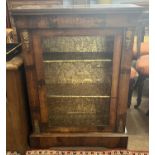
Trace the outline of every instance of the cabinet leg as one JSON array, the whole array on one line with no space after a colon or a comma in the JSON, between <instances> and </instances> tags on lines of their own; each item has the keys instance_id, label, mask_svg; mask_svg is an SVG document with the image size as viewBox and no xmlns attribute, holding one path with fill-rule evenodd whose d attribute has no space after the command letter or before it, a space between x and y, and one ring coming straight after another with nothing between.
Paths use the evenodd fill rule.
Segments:
<instances>
[{"instance_id":1,"label":"cabinet leg","mask_svg":"<svg viewBox=\"0 0 155 155\"><path fill-rule=\"evenodd\" d=\"M135 80L134 79L130 79L129 87L128 100L128 108L130 108L132 99L132 95L133 93Z\"/></svg>"},{"instance_id":2,"label":"cabinet leg","mask_svg":"<svg viewBox=\"0 0 155 155\"><path fill-rule=\"evenodd\" d=\"M138 108L140 106L142 98L143 89L145 77L141 75L139 75L137 83L137 104L133 107Z\"/></svg>"}]
</instances>

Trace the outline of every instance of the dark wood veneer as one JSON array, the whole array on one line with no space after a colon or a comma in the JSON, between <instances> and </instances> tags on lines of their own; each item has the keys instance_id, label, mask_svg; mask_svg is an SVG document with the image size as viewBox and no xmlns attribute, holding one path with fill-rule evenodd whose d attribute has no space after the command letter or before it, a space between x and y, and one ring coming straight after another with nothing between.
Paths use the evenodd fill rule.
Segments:
<instances>
[{"instance_id":1,"label":"dark wood veneer","mask_svg":"<svg viewBox=\"0 0 155 155\"><path fill-rule=\"evenodd\" d=\"M43 2L28 2L27 5L21 4L18 8L17 3L12 10L12 14L14 18L18 33L21 37L23 44L23 54L25 65L29 97L29 101L31 109L33 126L33 132L30 137L31 147L36 148L48 148L52 146L103 146L109 148L123 148L127 147L127 136L125 132L126 118L127 105L130 62L131 62L131 55L134 31L137 21L144 8L133 5L110 5L78 6L72 6L66 7L60 6L52 6L49 1ZM47 75L52 79L58 80L58 83L52 83L55 85L61 86L60 89L54 89L47 88L50 86L46 83L45 64L44 66L45 61L50 61L59 60L63 61L72 60L76 61L83 60L87 61L89 60L97 61L99 58L105 61L111 61L111 77L110 93L107 94L103 92L95 97L109 98L109 102L104 104L109 104L108 116L104 128L96 126L88 127L68 127L64 126L57 128L53 127L53 130L49 125L49 101L48 95L59 95L59 98L55 99L55 104L60 100L64 105L67 100L64 101L60 98L66 95L82 98L93 97L93 94L85 93L82 97L82 94L73 91L73 94L63 93L65 90L65 83L63 86L63 82L68 80L65 75L65 79L59 80L58 75L64 76L61 71L56 75ZM59 37L65 36L69 37L80 36L112 36L114 37L112 52L110 45L110 50L100 51L96 51L96 56L94 50L91 55L89 51L70 51L70 53L66 50L63 58L63 48L56 48L58 51L52 49L50 54L48 49L44 50L42 43L43 38L52 38L60 36ZM93 83L93 76L89 76L89 72L93 75L92 70L90 65L83 75L82 70L78 72L81 78L84 74L87 79L82 86L81 81L70 78L69 83L72 90L77 83L76 90L80 85L80 89ZM62 87L64 89L61 94L52 93L55 90L59 93ZM94 74L101 74L94 70ZM97 67L106 67L98 64ZM58 68L58 71L62 69L56 64ZM105 76L109 72L104 72ZM95 90L98 85L94 85ZM104 87L101 81L101 87ZM66 68L69 72L69 67L67 67ZM54 102L54 98L50 102ZM102 102L101 98L98 102ZM54 111L51 115L55 115ZM76 78L79 75L75 75ZM50 94L48 89L50 89Z\"/></svg>"}]
</instances>

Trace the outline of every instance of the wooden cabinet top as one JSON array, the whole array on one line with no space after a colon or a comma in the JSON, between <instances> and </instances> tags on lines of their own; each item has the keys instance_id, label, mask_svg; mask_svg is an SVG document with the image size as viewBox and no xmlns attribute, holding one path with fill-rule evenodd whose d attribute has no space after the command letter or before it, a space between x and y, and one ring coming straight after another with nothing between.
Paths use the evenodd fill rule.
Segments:
<instances>
[{"instance_id":1,"label":"wooden cabinet top","mask_svg":"<svg viewBox=\"0 0 155 155\"><path fill-rule=\"evenodd\" d=\"M117 4L97 5L99 4L93 5L55 5L49 4L51 3L48 1L43 2L33 2L17 3L13 3L12 6L11 12L14 17L17 30L18 29L33 29L66 28L119 28L132 27L137 25L137 22L142 14L144 8L136 5L130 4Z\"/></svg>"},{"instance_id":2,"label":"wooden cabinet top","mask_svg":"<svg viewBox=\"0 0 155 155\"><path fill-rule=\"evenodd\" d=\"M99 4L75 5L51 5L53 4L48 1L38 2L29 1L31 2L22 2L14 3L12 4L12 8L11 10L13 15L35 15L54 14L104 14L123 13L132 13L130 14L137 13L141 13L144 9L143 7L132 4L108 4L104 5Z\"/></svg>"}]
</instances>

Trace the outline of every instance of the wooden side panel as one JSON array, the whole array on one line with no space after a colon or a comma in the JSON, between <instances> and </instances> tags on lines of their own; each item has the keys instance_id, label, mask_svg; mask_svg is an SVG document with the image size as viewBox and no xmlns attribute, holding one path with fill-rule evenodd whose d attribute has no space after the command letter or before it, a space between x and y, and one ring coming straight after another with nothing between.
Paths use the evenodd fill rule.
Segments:
<instances>
[{"instance_id":1,"label":"wooden side panel","mask_svg":"<svg viewBox=\"0 0 155 155\"><path fill-rule=\"evenodd\" d=\"M110 124L113 130L115 130L116 120L117 104L118 90L119 74L120 74L119 72L121 56L122 44L122 34L120 33L118 34L116 34L114 40L114 44L113 59L112 76L112 80L111 95L110 112Z\"/></svg>"},{"instance_id":2,"label":"wooden side panel","mask_svg":"<svg viewBox=\"0 0 155 155\"><path fill-rule=\"evenodd\" d=\"M44 69L43 65L42 50L40 36L38 35L34 32L32 35L33 48L34 56L35 63L36 67L37 80L38 92L40 103L40 109L41 119L41 123L47 123L48 121L48 115L46 99L46 92L44 76Z\"/></svg>"},{"instance_id":3,"label":"wooden side panel","mask_svg":"<svg viewBox=\"0 0 155 155\"><path fill-rule=\"evenodd\" d=\"M130 75L131 60L132 56L133 38L133 30L132 28L130 29L124 30L123 46L122 53L121 62L120 75L119 80L118 97L117 114L117 132L123 132L125 131L126 119L127 106L128 96L129 83Z\"/></svg>"},{"instance_id":4,"label":"wooden side panel","mask_svg":"<svg viewBox=\"0 0 155 155\"><path fill-rule=\"evenodd\" d=\"M38 90L36 80L37 82L36 75L35 66L34 61L31 43L31 33L26 30L22 30L20 33L22 43L23 43L22 47L23 51L24 62L26 74L27 86L28 91L29 101L31 112L31 118L33 127L33 131L36 133L39 133L40 131L39 125L40 123L40 103L38 95Z\"/></svg>"},{"instance_id":5,"label":"wooden side panel","mask_svg":"<svg viewBox=\"0 0 155 155\"><path fill-rule=\"evenodd\" d=\"M28 116L26 106L26 98L23 85L23 75L21 75L21 70L19 69L14 69L10 70L7 70L6 79L7 96L7 100L6 121L6 128L7 136L6 134L7 141L6 146L7 144L7 151L17 151L21 153L21 154L25 154L25 152L28 148L28 134L29 130L28 123Z\"/></svg>"}]
</instances>

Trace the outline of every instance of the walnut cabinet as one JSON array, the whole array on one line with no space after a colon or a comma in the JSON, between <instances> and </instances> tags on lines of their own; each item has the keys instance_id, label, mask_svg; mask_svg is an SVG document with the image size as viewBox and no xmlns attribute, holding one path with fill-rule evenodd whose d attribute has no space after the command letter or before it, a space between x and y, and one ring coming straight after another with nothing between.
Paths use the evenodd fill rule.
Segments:
<instances>
[{"instance_id":1,"label":"walnut cabinet","mask_svg":"<svg viewBox=\"0 0 155 155\"><path fill-rule=\"evenodd\" d=\"M140 16L143 9L140 6L123 4L119 5L78 5L62 6L58 5L52 6L49 1L44 3L44 2L29 3L13 7L11 11L14 19L18 34L23 44L23 53L26 75L32 124L33 126L33 132L30 136L30 141L31 147L40 148L48 148L52 146L102 146L110 148L115 148L119 147L125 148L127 145L127 135L125 131L129 80L131 56L134 31L137 21Z\"/></svg>"}]
</instances>

